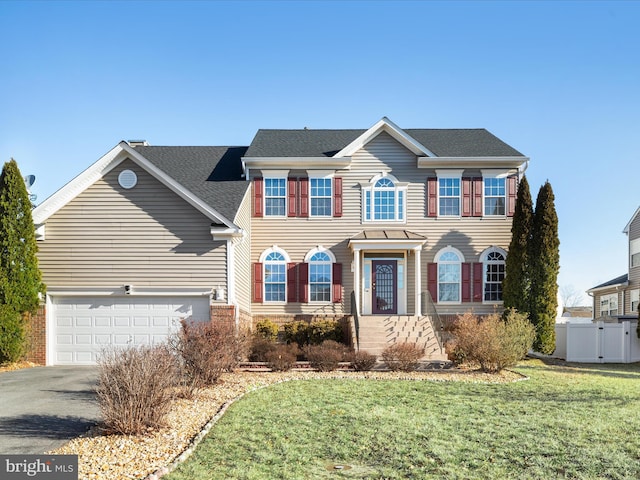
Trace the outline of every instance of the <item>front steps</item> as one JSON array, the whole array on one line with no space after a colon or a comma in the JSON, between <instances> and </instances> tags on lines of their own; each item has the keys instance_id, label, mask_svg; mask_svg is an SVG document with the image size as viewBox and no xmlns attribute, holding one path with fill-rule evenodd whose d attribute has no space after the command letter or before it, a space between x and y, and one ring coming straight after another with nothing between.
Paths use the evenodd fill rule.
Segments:
<instances>
[{"instance_id":1,"label":"front steps","mask_svg":"<svg viewBox=\"0 0 640 480\"><path fill-rule=\"evenodd\" d=\"M385 348L395 343L415 343L425 348L425 355L422 360L446 361L447 357L436 336L430 318L426 316L396 315L391 316L381 315L363 315L358 317L359 335L358 349L366 351L379 356Z\"/></svg>"}]
</instances>

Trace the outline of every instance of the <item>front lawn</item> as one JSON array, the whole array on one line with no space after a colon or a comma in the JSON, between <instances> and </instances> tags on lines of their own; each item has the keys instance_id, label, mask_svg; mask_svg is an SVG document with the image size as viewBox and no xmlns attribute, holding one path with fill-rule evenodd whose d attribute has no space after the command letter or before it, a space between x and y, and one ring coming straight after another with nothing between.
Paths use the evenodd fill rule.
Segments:
<instances>
[{"instance_id":1,"label":"front lawn","mask_svg":"<svg viewBox=\"0 0 640 480\"><path fill-rule=\"evenodd\" d=\"M330 478L393 479L419 478L448 479L640 479L640 365L549 366L537 359L520 363L518 370L530 377L529 381L506 384L478 384L455 382L366 380L312 380L287 382L250 393L231 407L190 459L165 478L169 480L188 479L305 479ZM344 466L342 470L333 469L334 464Z\"/></svg>"}]
</instances>

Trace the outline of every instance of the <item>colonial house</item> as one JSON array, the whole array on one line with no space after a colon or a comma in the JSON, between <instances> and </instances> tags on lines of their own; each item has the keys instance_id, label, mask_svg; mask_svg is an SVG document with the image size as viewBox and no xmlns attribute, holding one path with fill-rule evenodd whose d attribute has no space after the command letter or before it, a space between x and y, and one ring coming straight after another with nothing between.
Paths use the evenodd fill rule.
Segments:
<instances>
[{"instance_id":1,"label":"colonial house","mask_svg":"<svg viewBox=\"0 0 640 480\"><path fill-rule=\"evenodd\" d=\"M331 318L349 323L355 348L378 351L389 342L405 340L423 342L429 356L443 355L437 324L439 319L471 310L479 314L501 309L503 277L518 182L528 165L528 158L484 129L402 129L385 117L367 130L259 130L249 146L221 147L150 146L145 142L121 142L33 211L39 243L39 262L48 289L35 341L41 346L39 360L48 364L93 363L102 346L150 343L164 339L180 319L209 320L224 317L246 325L267 317L277 322Z\"/></svg>"},{"instance_id":2,"label":"colonial house","mask_svg":"<svg viewBox=\"0 0 640 480\"><path fill-rule=\"evenodd\" d=\"M593 297L593 305L594 319L609 321L634 320L638 318L638 309L640 302L640 206L622 231L627 235L628 249L628 272L620 276L589 289L587 293Z\"/></svg>"}]
</instances>

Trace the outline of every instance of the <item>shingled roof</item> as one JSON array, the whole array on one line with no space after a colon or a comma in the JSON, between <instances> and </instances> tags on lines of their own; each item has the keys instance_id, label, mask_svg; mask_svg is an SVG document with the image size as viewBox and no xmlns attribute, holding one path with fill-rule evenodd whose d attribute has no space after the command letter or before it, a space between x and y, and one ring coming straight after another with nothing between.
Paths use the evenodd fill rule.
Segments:
<instances>
[{"instance_id":1,"label":"shingled roof","mask_svg":"<svg viewBox=\"0 0 640 480\"><path fill-rule=\"evenodd\" d=\"M245 156L250 157L331 157L348 145L367 130L362 129L356 130L314 130L310 129L288 130L279 130L261 129L256 134ZM443 157L467 157L522 156L524 155L495 136L485 129L404 129L403 131L436 155Z\"/></svg>"},{"instance_id":2,"label":"shingled roof","mask_svg":"<svg viewBox=\"0 0 640 480\"><path fill-rule=\"evenodd\" d=\"M233 222L242 200L249 185L242 177L242 167L241 158L246 153L247 147L212 146L136 146L135 150L160 169L228 219Z\"/></svg>"}]
</instances>

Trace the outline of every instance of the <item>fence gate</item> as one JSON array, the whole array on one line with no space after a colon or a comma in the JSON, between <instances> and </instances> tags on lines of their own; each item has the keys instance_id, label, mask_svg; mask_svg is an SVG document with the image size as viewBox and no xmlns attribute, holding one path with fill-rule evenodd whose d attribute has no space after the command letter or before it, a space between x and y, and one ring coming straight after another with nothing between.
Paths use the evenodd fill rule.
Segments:
<instances>
[{"instance_id":1,"label":"fence gate","mask_svg":"<svg viewBox=\"0 0 640 480\"><path fill-rule=\"evenodd\" d=\"M601 322L582 324L574 324L570 323L556 324L556 356L564 357L567 361L589 363L627 363L640 361L640 342L636 334L636 322L607 323Z\"/></svg>"}]
</instances>

